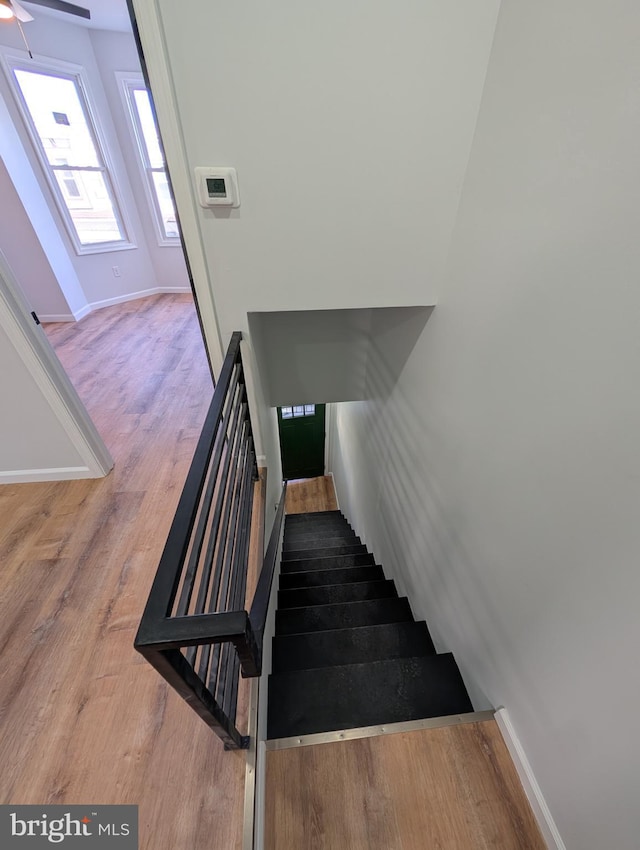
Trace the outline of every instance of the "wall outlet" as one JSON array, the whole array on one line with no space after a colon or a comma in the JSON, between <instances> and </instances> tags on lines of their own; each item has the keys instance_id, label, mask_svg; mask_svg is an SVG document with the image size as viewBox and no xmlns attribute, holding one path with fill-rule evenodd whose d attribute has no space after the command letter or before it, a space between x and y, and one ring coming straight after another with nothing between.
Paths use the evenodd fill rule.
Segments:
<instances>
[{"instance_id":1,"label":"wall outlet","mask_svg":"<svg viewBox=\"0 0 640 850\"><path fill-rule=\"evenodd\" d=\"M121 271L119 266L114 266L113 265L112 270L114 277L121 277Z\"/></svg>"}]
</instances>

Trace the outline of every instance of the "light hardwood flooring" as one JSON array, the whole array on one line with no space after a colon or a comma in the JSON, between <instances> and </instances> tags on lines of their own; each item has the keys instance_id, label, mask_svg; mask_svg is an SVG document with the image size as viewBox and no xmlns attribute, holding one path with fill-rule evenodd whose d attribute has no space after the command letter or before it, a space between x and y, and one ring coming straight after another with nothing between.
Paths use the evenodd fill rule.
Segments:
<instances>
[{"instance_id":1,"label":"light hardwood flooring","mask_svg":"<svg viewBox=\"0 0 640 850\"><path fill-rule=\"evenodd\" d=\"M163 295L100 310L74 325L49 325L46 331L117 463L108 478L90 481L0 486L0 803L127 803L140 805L140 849L147 850L232 850L241 846L245 754L224 751L221 742L131 646L212 392L212 386L193 303L187 295Z\"/></svg>"},{"instance_id":2,"label":"light hardwood flooring","mask_svg":"<svg viewBox=\"0 0 640 850\"><path fill-rule=\"evenodd\" d=\"M285 506L286 514L337 510L338 508L332 476L327 475L321 477L295 480L288 482Z\"/></svg>"},{"instance_id":3,"label":"light hardwood flooring","mask_svg":"<svg viewBox=\"0 0 640 850\"><path fill-rule=\"evenodd\" d=\"M266 850L428 850L546 850L495 720L267 752Z\"/></svg>"}]
</instances>

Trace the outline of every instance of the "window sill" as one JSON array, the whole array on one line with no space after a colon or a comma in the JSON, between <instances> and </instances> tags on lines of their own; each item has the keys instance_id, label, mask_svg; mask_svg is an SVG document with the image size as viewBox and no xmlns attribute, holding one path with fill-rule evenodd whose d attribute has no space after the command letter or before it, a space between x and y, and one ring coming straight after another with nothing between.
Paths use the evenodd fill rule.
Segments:
<instances>
[{"instance_id":1,"label":"window sill","mask_svg":"<svg viewBox=\"0 0 640 850\"><path fill-rule=\"evenodd\" d=\"M76 244L75 248L75 252L79 257L130 250L138 248L137 244L130 242L124 243L96 243L95 245L78 247Z\"/></svg>"}]
</instances>

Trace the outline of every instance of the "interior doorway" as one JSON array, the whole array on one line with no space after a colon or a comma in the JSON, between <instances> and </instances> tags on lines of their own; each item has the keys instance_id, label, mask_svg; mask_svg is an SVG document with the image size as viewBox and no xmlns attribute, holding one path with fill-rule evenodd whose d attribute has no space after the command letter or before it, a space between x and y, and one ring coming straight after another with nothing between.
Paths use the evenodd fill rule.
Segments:
<instances>
[{"instance_id":1,"label":"interior doorway","mask_svg":"<svg viewBox=\"0 0 640 850\"><path fill-rule=\"evenodd\" d=\"M325 468L325 404L303 404L278 407L277 412L283 479L290 480L323 476Z\"/></svg>"},{"instance_id":2,"label":"interior doorway","mask_svg":"<svg viewBox=\"0 0 640 850\"><path fill-rule=\"evenodd\" d=\"M146 377L148 395L165 367L167 351L177 363L185 323L201 332L197 353L206 371L210 371L210 360L178 224L160 137L154 119L150 92L144 78L126 0L106 4L97 0L86 0L92 20L39 8L27 31L39 48L33 58L24 51L15 22L0 28L0 185L2 197L0 252L6 259L24 331L56 390L73 397L78 407L77 433L94 439L105 458L121 426L112 417L94 429L91 419L98 405L89 403L90 415L82 406L110 366L115 376L125 350L139 366L130 376L135 383ZM82 377L72 361L61 363L59 344L62 337L68 350L91 330L93 336L78 358L88 361L94 376ZM150 339L148 320L152 306L164 325L146 360L139 356ZM38 480L49 459L31 469L3 470L15 480ZM104 357L106 341L115 329L116 316L122 329L113 358ZM62 477L85 477L79 473L51 461ZM105 474L114 462L110 457L93 477ZM82 442L74 431L73 444Z\"/></svg>"}]
</instances>

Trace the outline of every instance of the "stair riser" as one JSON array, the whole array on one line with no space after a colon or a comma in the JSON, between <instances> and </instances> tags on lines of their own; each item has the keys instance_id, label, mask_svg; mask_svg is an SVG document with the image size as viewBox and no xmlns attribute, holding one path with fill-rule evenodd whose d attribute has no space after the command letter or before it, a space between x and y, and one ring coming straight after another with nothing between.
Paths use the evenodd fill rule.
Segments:
<instances>
[{"instance_id":1,"label":"stair riser","mask_svg":"<svg viewBox=\"0 0 640 850\"><path fill-rule=\"evenodd\" d=\"M373 581L384 579L384 575L381 565L341 568L281 574L279 588L283 590L346 583L365 581Z\"/></svg>"},{"instance_id":2,"label":"stair riser","mask_svg":"<svg viewBox=\"0 0 640 850\"><path fill-rule=\"evenodd\" d=\"M292 533L288 531L285 534L285 542L289 542L293 541L305 543L309 540L316 539L320 537L356 537L355 532L350 528L345 526L341 528L336 528L312 530L303 534Z\"/></svg>"},{"instance_id":3,"label":"stair riser","mask_svg":"<svg viewBox=\"0 0 640 850\"><path fill-rule=\"evenodd\" d=\"M293 634L396 622L409 621L413 619L410 608L406 598L391 598L387 599L319 606L312 606L301 608L276 611L276 635Z\"/></svg>"},{"instance_id":4,"label":"stair riser","mask_svg":"<svg viewBox=\"0 0 640 850\"><path fill-rule=\"evenodd\" d=\"M283 610L308 606L333 604L366 600L388 598L398 596L393 581L383 581L365 582L333 585L305 589L289 590L279 590L278 595L278 609Z\"/></svg>"},{"instance_id":5,"label":"stair riser","mask_svg":"<svg viewBox=\"0 0 640 850\"><path fill-rule=\"evenodd\" d=\"M303 522L289 523L285 523L284 529L286 534L310 534L317 529L323 530L329 528L351 529L351 525L344 519L322 519L314 521L306 520Z\"/></svg>"},{"instance_id":6,"label":"stair riser","mask_svg":"<svg viewBox=\"0 0 640 850\"><path fill-rule=\"evenodd\" d=\"M283 548L283 552L301 552L300 557L304 557L306 552L346 546L357 546L362 545L360 538L354 535L337 537L316 537L306 541L291 541L285 540Z\"/></svg>"},{"instance_id":7,"label":"stair riser","mask_svg":"<svg viewBox=\"0 0 640 850\"><path fill-rule=\"evenodd\" d=\"M296 539L321 536L339 536L345 534L355 534L354 530L349 526L345 524L332 524L330 525L312 526L294 530L289 529L285 529L285 540L292 539Z\"/></svg>"},{"instance_id":8,"label":"stair riser","mask_svg":"<svg viewBox=\"0 0 640 850\"><path fill-rule=\"evenodd\" d=\"M318 632L306 635L278 636L273 638L272 673L360 663L421 655L436 654L426 623L405 622L357 628Z\"/></svg>"},{"instance_id":9,"label":"stair riser","mask_svg":"<svg viewBox=\"0 0 640 850\"><path fill-rule=\"evenodd\" d=\"M285 524L295 523L311 519L332 518L345 519L343 514L338 510L334 510L330 511L321 511L302 513L285 514Z\"/></svg>"},{"instance_id":10,"label":"stair riser","mask_svg":"<svg viewBox=\"0 0 640 850\"><path fill-rule=\"evenodd\" d=\"M323 570L335 568L345 568L353 566L374 565L374 555L367 553L362 554L337 556L324 558L307 558L301 559L283 560L281 566L281 570L283 574L288 574L294 572L302 572L318 570Z\"/></svg>"},{"instance_id":11,"label":"stair riser","mask_svg":"<svg viewBox=\"0 0 640 850\"><path fill-rule=\"evenodd\" d=\"M336 546L326 547L304 550L304 554L305 558L311 558L334 557L341 555L356 554L361 554L366 553L366 547L363 545L340 545ZM283 552L282 557L284 561L289 560L295 560L299 559L300 555L293 552Z\"/></svg>"},{"instance_id":12,"label":"stair riser","mask_svg":"<svg viewBox=\"0 0 640 850\"><path fill-rule=\"evenodd\" d=\"M347 524L348 520L343 515L339 514L318 514L296 515L288 515L285 519L285 528L290 530L296 528L303 527L310 524L327 523L338 523Z\"/></svg>"}]
</instances>

